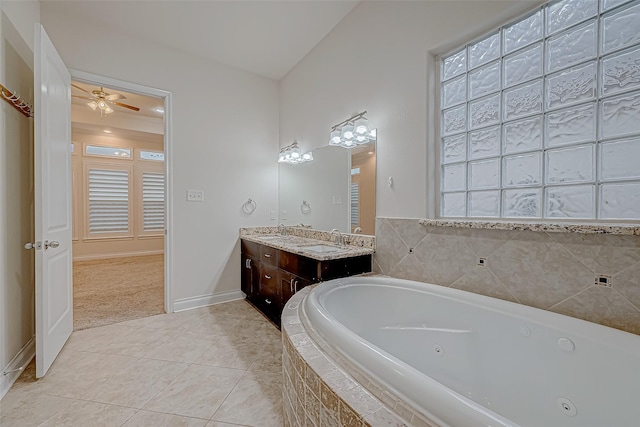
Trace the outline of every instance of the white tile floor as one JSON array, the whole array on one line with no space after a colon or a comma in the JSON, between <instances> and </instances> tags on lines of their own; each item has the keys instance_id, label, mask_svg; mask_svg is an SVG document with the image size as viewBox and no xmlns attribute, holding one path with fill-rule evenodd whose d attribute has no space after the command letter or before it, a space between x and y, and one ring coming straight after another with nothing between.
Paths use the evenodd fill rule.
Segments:
<instances>
[{"instance_id":1,"label":"white tile floor","mask_svg":"<svg viewBox=\"0 0 640 427\"><path fill-rule=\"evenodd\" d=\"M74 332L46 376L36 382L33 362L0 403L0 427L33 426L193 426L220 427L247 426L266 427L282 425L281 339L279 331L249 304L242 300L184 312L155 316L122 323Z\"/></svg>"}]
</instances>

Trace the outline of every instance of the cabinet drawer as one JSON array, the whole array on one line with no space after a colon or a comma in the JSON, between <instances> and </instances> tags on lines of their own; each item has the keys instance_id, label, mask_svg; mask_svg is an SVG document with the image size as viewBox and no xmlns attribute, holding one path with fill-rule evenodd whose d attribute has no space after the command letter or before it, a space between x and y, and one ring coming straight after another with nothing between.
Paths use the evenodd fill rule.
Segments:
<instances>
[{"instance_id":1,"label":"cabinet drawer","mask_svg":"<svg viewBox=\"0 0 640 427\"><path fill-rule=\"evenodd\" d=\"M279 264L280 268L297 276L314 282L318 280L318 267L319 261L313 259L287 252L281 250L279 260Z\"/></svg>"},{"instance_id":2,"label":"cabinet drawer","mask_svg":"<svg viewBox=\"0 0 640 427\"><path fill-rule=\"evenodd\" d=\"M263 245L260 245L260 258L261 262L269 264L277 267L278 257L278 249Z\"/></svg>"},{"instance_id":3,"label":"cabinet drawer","mask_svg":"<svg viewBox=\"0 0 640 427\"><path fill-rule=\"evenodd\" d=\"M277 267L262 263L260 263L259 295L263 297L269 298L276 304L279 302L278 297L279 297L278 286L278 271Z\"/></svg>"},{"instance_id":4,"label":"cabinet drawer","mask_svg":"<svg viewBox=\"0 0 640 427\"><path fill-rule=\"evenodd\" d=\"M372 260L372 255L365 255L350 258L322 261L321 272L321 280L324 281L369 272L371 272Z\"/></svg>"},{"instance_id":5,"label":"cabinet drawer","mask_svg":"<svg viewBox=\"0 0 640 427\"><path fill-rule=\"evenodd\" d=\"M241 251L242 253L254 258L259 259L260 259L260 244L246 240L241 240Z\"/></svg>"}]
</instances>

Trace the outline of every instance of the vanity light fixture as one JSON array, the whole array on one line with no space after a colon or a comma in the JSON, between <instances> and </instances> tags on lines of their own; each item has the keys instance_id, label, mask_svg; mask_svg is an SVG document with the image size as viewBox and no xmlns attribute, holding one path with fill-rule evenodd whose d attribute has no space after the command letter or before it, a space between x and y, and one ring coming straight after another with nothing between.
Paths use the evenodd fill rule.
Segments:
<instances>
[{"instance_id":1,"label":"vanity light fixture","mask_svg":"<svg viewBox=\"0 0 640 427\"><path fill-rule=\"evenodd\" d=\"M332 127L329 141L330 145L339 146L346 148L352 148L367 143L376 138L376 129L371 130L369 127L368 120L364 116L368 111L363 111Z\"/></svg>"},{"instance_id":2,"label":"vanity light fixture","mask_svg":"<svg viewBox=\"0 0 640 427\"><path fill-rule=\"evenodd\" d=\"M278 162L281 162L295 164L307 162L313 160L312 152L302 153L297 141L288 146L284 147L280 150Z\"/></svg>"}]
</instances>

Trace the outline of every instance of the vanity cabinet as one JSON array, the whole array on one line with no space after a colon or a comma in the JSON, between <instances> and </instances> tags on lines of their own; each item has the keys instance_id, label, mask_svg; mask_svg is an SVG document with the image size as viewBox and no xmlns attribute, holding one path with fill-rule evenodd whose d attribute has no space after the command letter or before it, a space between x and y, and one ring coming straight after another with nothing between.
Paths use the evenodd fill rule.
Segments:
<instances>
[{"instance_id":1,"label":"vanity cabinet","mask_svg":"<svg viewBox=\"0 0 640 427\"><path fill-rule=\"evenodd\" d=\"M280 324L280 316L286 302L298 291L308 285L324 281L372 271L372 255L366 255L328 260L318 260L244 239L241 239L242 264L241 289L246 295L247 300L253 304L278 325Z\"/></svg>"}]
</instances>

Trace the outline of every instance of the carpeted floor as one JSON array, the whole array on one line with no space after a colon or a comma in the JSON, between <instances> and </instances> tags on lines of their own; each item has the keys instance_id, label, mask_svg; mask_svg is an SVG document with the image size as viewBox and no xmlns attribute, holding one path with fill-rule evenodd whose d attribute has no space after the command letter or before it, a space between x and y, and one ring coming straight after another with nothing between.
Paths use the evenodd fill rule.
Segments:
<instances>
[{"instance_id":1,"label":"carpeted floor","mask_svg":"<svg viewBox=\"0 0 640 427\"><path fill-rule=\"evenodd\" d=\"M73 263L74 309L74 330L80 330L164 313L164 255L151 255L133 257L86 261L78 261Z\"/></svg>"}]
</instances>

